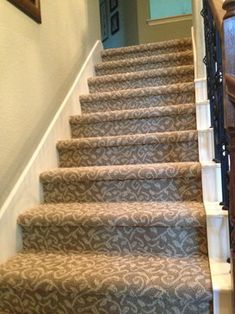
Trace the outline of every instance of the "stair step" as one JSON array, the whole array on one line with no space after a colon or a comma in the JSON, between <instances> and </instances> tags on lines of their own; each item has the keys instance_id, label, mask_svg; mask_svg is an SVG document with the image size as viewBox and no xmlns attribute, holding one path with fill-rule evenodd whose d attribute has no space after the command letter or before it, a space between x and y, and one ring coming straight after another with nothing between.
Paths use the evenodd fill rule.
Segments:
<instances>
[{"instance_id":1,"label":"stair step","mask_svg":"<svg viewBox=\"0 0 235 314\"><path fill-rule=\"evenodd\" d=\"M194 83L180 83L165 86L153 87L148 87L135 89L125 90L110 92L105 92L93 94L81 95L80 100L82 111L85 113L102 112L118 110L134 109L145 108L169 105L175 105L182 104L193 103L195 99L194 90Z\"/></svg>"},{"instance_id":2,"label":"stair step","mask_svg":"<svg viewBox=\"0 0 235 314\"><path fill-rule=\"evenodd\" d=\"M187 51L171 53L163 54L155 56L145 57L113 61L102 62L97 64L95 67L96 74L99 76L102 75L114 74L132 72L138 71L142 71L154 69L158 69L166 67L173 67L185 65L193 65L193 55L192 50L187 50Z\"/></svg>"},{"instance_id":3,"label":"stair step","mask_svg":"<svg viewBox=\"0 0 235 314\"><path fill-rule=\"evenodd\" d=\"M28 210L19 216L18 221L19 224L24 227L32 226L36 227L53 225L60 226L68 225L74 226L79 225L96 227L107 226L133 226L137 227L142 226L149 227L153 226L170 227L205 227L205 212L203 203L199 202L123 202L119 203L68 203L46 204L41 204Z\"/></svg>"},{"instance_id":4,"label":"stair step","mask_svg":"<svg viewBox=\"0 0 235 314\"><path fill-rule=\"evenodd\" d=\"M0 267L0 308L11 313L29 313L33 314L44 313L76 313L78 308L80 313L146 313L151 311L155 313L163 313L167 307L168 313L198 313L198 309L204 314L209 313L212 302L212 292L208 259L204 255L184 258L153 256L122 256L102 254L64 254L39 252L33 253L26 252L17 255Z\"/></svg>"},{"instance_id":5,"label":"stair step","mask_svg":"<svg viewBox=\"0 0 235 314\"><path fill-rule=\"evenodd\" d=\"M91 93L100 92L120 90L140 88L151 86L158 86L177 83L189 82L193 82L194 78L194 72L192 64L187 66L183 66L159 69L155 70L141 71L131 73L117 74L100 76L88 79L89 89Z\"/></svg>"},{"instance_id":6,"label":"stair step","mask_svg":"<svg viewBox=\"0 0 235 314\"><path fill-rule=\"evenodd\" d=\"M87 114L72 116L70 118L70 124L73 138L78 138L91 137L124 135L153 133L155 132L192 130L196 128L196 111L195 104L185 104L181 105L172 105L160 107L153 107L140 109L120 110Z\"/></svg>"},{"instance_id":7,"label":"stair step","mask_svg":"<svg viewBox=\"0 0 235 314\"><path fill-rule=\"evenodd\" d=\"M149 254L158 254L170 256L188 256L198 254L207 254L207 247L205 221L205 211L202 203L193 202L159 203L150 202L148 203L89 203L55 204L41 205L27 211L19 217L18 222L21 226L23 230L23 242L25 250L64 251L64 252L73 251L81 252L88 251L105 252ZM68 240L72 234L71 242Z\"/></svg>"},{"instance_id":8,"label":"stair step","mask_svg":"<svg viewBox=\"0 0 235 314\"><path fill-rule=\"evenodd\" d=\"M144 201L201 201L201 167L199 162L179 162L177 163L168 163L137 165L101 166L91 167L69 168L57 168L45 172L40 175L40 180L42 184L44 193L44 200L46 203L65 202L97 202Z\"/></svg>"},{"instance_id":9,"label":"stair step","mask_svg":"<svg viewBox=\"0 0 235 314\"><path fill-rule=\"evenodd\" d=\"M149 56L177 52L192 49L192 42L191 38L184 38L182 39L178 39L160 42L144 44L133 46L119 48L109 49L104 50L101 55L103 61L112 61L125 59L130 58L148 57Z\"/></svg>"},{"instance_id":10,"label":"stair step","mask_svg":"<svg viewBox=\"0 0 235 314\"><path fill-rule=\"evenodd\" d=\"M102 61L94 67L98 77L88 79L90 93L79 97L83 115L70 117L72 139L60 140L57 144L59 167L41 173L40 178L44 203L28 210L17 218L23 242L23 250L0 266L0 314L75 313L145 314L156 313L171 313L210 314L213 307L213 295L207 245L206 216L202 200L201 166L198 160L198 135L196 130L196 118L192 42L190 38L181 39L102 51Z\"/></svg>"},{"instance_id":11,"label":"stair step","mask_svg":"<svg viewBox=\"0 0 235 314\"><path fill-rule=\"evenodd\" d=\"M154 133L144 134L104 137L99 137L59 141L57 144L57 149L59 153L59 161L60 167L98 166L109 165L142 164L150 163L186 161L198 161L197 131L189 131Z\"/></svg>"}]
</instances>

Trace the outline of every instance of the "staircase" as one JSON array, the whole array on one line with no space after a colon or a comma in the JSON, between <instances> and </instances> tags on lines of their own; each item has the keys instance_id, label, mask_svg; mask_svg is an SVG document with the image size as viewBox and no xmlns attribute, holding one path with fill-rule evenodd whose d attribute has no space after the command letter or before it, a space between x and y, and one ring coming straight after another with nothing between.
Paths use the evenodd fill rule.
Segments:
<instances>
[{"instance_id":1,"label":"staircase","mask_svg":"<svg viewBox=\"0 0 235 314\"><path fill-rule=\"evenodd\" d=\"M206 220L202 199L201 168L198 158L198 152L194 95L193 57L190 38L103 51L102 62L96 66L97 77L88 80L90 94L79 96L83 115L70 117L72 139L58 141L59 167L42 173L40 179L43 189L44 203L27 211L19 217L18 222L22 229L24 250L0 267L0 312L6 314L23 313L36 314L40 313L137 314L163 313L188 314L194 313L207 314L212 312L212 291L207 249Z\"/></svg>"}]
</instances>

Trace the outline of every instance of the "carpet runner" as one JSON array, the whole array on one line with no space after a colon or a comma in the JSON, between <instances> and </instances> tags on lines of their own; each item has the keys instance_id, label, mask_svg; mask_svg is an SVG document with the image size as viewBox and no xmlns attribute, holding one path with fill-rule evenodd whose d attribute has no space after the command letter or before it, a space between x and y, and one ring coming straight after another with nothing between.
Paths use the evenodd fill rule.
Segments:
<instances>
[{"instance_id":1,"label":"carpet runner","mask_svg":"<svg viewBox=\"0 0 235 314\"><path fill-rule=\"evenodd\" d=\"M26 211L17 219L22 231L24 249L0 267L0 313L11 314L65 313L100 314L140 314L161 313L174 314L212 313L212 288L208 257L205 210L202 201L201 166L198 160L198 140L194 99L192 40L186 39L107 50L102 53L102 62L96 65L97 76L88 80L90 94L79 96L83 115L70 117L71 139L57 142L59 167L41 173L40 180L43 189L44 203Z\"/></svg>"}]
</instances>

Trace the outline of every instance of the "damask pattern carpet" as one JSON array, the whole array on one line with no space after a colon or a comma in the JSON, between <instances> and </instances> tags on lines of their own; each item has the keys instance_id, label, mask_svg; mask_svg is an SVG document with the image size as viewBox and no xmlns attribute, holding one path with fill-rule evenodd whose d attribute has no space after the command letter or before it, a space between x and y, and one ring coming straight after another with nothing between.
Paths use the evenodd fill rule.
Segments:
<instances>
[{"instance_id":1,"label":"damask pattern carpet","mask_svg":"<svg viewBox=\"0 0 235 314\"><path fill-rule=\"evenodd\" d=\"M72 313L93 314L207 314L212 313L212 288L208 257L205 210L202 201L201 168L198 158L198 138L196 126L191 39L186 39L107 50L102 53L102 62L96 65L97 76L88 80L90 94L80 96L82 115L69 117L72 139L59 141L57 145L59 165L57 169L50 169L39 176L43 191L44 203L26 211L17 219L22 231L24 249L0 267L0 313L11 314L48 314L55 313L68 314Z\"/></svg>"}]
</instances>

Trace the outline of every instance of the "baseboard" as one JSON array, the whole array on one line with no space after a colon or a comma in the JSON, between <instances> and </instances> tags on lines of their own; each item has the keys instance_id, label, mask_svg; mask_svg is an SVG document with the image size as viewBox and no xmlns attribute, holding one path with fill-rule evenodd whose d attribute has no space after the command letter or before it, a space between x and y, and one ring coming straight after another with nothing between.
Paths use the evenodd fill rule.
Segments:
<instances>
[{"instance_id":1,"label":"baseboard","mask_svg":"<svg viewBox=\"0 0 235 314\"><path fill-rule=\"evenodd\" d=\"M211 127L210 109L209 99L208 101L207 99L203 101L196 101L196 107L197 125L197 129L206 129Z\"/></svg>"},{"instance_id":2,"label":"baseboard","mask_svg":"<svg viewBox=\"0 0 235 314\"><path fill-rule=\"evenodd\" d=\"M97 41L88 56L67 94L34 153L4 204L0 211L0 263L3 262L22 248L22 240L20 228L17 225L17 217L25 210L41 202L42 198L42 193L39 181L39 174L47 169L57 167L57 161L56 142L60 139L65 139L70 137L70 130L68 116L81 113L78 94L88 93L87 78L94 76L94 65L100 61L100 53L102 49L101 41Z\"/></svg>"},{"instance_id":3,"label":"baseboard","mask_svg":"<svg viewBox=\"0 0 235 314\"><path fill-rule=\"evenodd\" d=\"M202 163L201 161L202 171L202 181L203 197L203 201L204 203L209 202L221 202L222 200L221 178L221 167L219 163L216 163L212 161L211 162L207 162L203 161Z\"/></svg>"},{"instance_id":4,"label":"baseboard","mask_svg":"<svg viewBox=\"0 0 235 314\"><path fill-rule=\"evenodd\" d=\"M228 222L228 212L222 209L222 205L218 202L204 202L205 209L207 217L208 244L209 253L210 259L216 262L226 263L227 260L230 254L229 236L228 231L229 231Z\"/></svg>"},{"instance_id":5,"label":"baseboard","mask_svg":"<svg viewBox=\"0 0 235 314\"><path fill-rule=\"evenodd\" d=\"M211 161L214 159L214 137L213 130L212 128L209 128L205 129L198 129L198 140L199 154L199 158L200 162L204 162Z\"/></svg>"},{"instance_id":6,"label":"baseboard","mask_svg":"<svg viewBox=\"0 0 235 314\"><path fill-rule=\"evenodd\" d=\"M149 26L153 26L172 23L178 22L191 21L192 21L192 14L182 14L184 15L172 16L164 18L154 19L147 19L147 23Z\"/></svg>"},{"instance_id":7,"label":"baseboard","mask_svg":"<svg viewBox=\"0 0 235 314\"><path fill-rule=\"evenodd\" d=\"M231 268L229 263L222 262L218 262L211 259L210 260L210 266L212 278L213 292L213 314L230 314L234 313L233 310L233 298L232 294L231 273Z\"/></svg>"}]
</instances>

